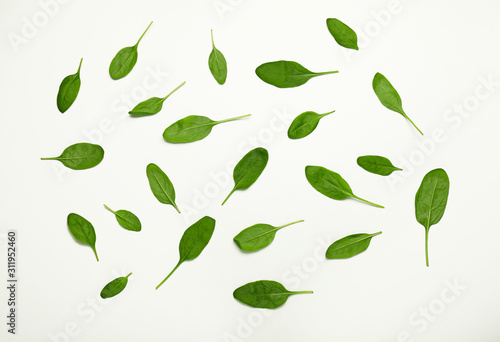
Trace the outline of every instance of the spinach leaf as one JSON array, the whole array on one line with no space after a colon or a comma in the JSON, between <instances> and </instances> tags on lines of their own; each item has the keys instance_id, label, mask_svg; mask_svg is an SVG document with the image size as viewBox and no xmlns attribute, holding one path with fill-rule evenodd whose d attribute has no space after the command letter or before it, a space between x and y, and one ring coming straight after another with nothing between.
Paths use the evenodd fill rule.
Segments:
<instances>
[{"instance_id":1,"label":"spinach leaf","mask_svg":"<svg viewBox=\"0 0 500 342\"><path fill-rule=\"evenodd\" d=\"M95 246L96 242L96 237L95 230L92 224L87 220L81 216L74 213L70 213L67 218L67 224L70 232L75 239L79 242L83 244L89 245L93 250L96 257L97 261L99 261Z\"/></svg>"},{"instance_id":2,"label":"spinach leaf","mask_svg":"<svg viewBox=\"0 0 500 342\"><path fill-rule=\"evenodd\" d=\"M179 254L180 256L179 261L172 271L168 275L156 288L157 289L168 279L183 262L192 260L198 257L210 241L214 231L216 221L212 218L208 216L205 216L186 229L179 243Z\"/></svg>"},{"instance_id":3,"label":"spinach leaf","mask_svg":"<svg viewBox=\"0 0 500 342\"><path fill-rule=\"evenodd\" d=\"M211 30L212 50L209 56L209 60L208 62L210 71L217 82L221 85L225 83L227 76L227 64L224 56L215 46L213 36L213 30Z\"/></svg>"},{"instance_id":4,"label":"spinach leaf","mask_svg":"<svg viewBox=\"0 0 500 342\"><path fill-rule=\"evenodd\" d=\"M158 200L160 202L164 204L171 204L180 214L180 211L175 203L175 190L170 180L166 174L154 163L150 163L147 167L146 172L150 187L154 195Z\"/></svg>"},{"instance_id":5,"label":"spinach leaf","mask_svg":"<svg viewBox=\"0 0 500 342\"><path fill-rule=\"evenodd\" d=\"M167 95L163 98L153 97L140 103L133 108L129 113L131 116L136 117L148 116L153 115L161 111L164 101L171 95L185 84L186 82L184 81Z\"/></svg>"},{"instance_id":6,"label":"spinach leaf","mask_svg":"<svg viewBox=\"0 0 500 342\"><path fill-rule=\"evenodd\" d=\"M425 239L426 265L429 266L428 249L428 238L430 227L438 223L444 214L448 199L450 182L447 173L442 169L434 169L425 175L415 197L415 212L417 221L425 227Z\"/></svg>"},{"instance_id":7,"label":"spinach leaf","mask_svg":"<svg viewBox=\"0 0 500 342\"><path fill-rule=\"evenodd\" d=\"M236 190L244 190L249 188L258 178L266 167L269 157L268 152L266 149L259 147L248 152L238 163L235 167L233 173L233 178L235 185L229 194L225 199L222 204L223 205Z\"/></svg>"},{"instance_id":8,"label":"spinach leaf","mask_svg":"<svg viewBox=\"0 0 500 342\"><path fill-rule=\"evenodd\" d=\"M101 298L105 299L108 298L113 297L122 292L126 286L128 282L128 277L133 273L130 273L126 276L117 278L107 284L102 290L100 294Z\"/></svg>"},{"instance_id":9,"label":"spinach leaf","mask_svg":"<svg viewBox=\"0 0 500 342\"><path fill-rule=\"evenodd\" d=\"M109 73L111 77L115 80L121 79L129 74L135 65L137 61L138 55L138 46L141 40L153 22L151 22L145 31L134 46L126 47L120 50L113 59L110 65L109 69Z\"/></svg>"},{"instance_id":10,"label":"spinach leaf","mask_svg":"<svg viewBox=\"0 0 500 342\"><path fill-rule=\"evenodd\" d=\"M300 294L313 293L313 291L289 291L281 284L275 281L265 280L261 280L246 284L236 289L233 293L234 298L242 303L255 308L261 308L274 309L283 305L291 295Z\"/></svg>"},{"instance_id":11,"label":"spinach leaf","mask_svg":"<svg viewBox=\"0 0 500 342\"><path fill-rule=\"evenodd\" d=\"M81 67L83 58L81 58L80 63L78 69L76 73L65 77L61 83L59 89L57 96L57 104L58 110L62 113L66 112L76 99L81 85L80 74Z\"/></svg>"},{"instance_id":12,"label":"spinach leaf","mask_svg":"<svg viewBox=\"0 0 500 342\"><path fill-rule=\"evenodd\" d=\"M349 185L339 174L320 166L307 166L305 169L306 177L308 181L312 186L315 189L322 194L330 198L337 200L343 200L349 198L354 198L369 204L381 208L385 208L382 206L371 202L354 195Z\"/></svg>"},{"instance_id":13,"label":"spinach leaf","mask_svg":"<svg viewBox=\"0 0 500 342\"><path fill-rule=\"evenodd\" d=\"M98 145L87 143L78 143L70 146L65 149L59 157L41 158L41 160L57 160L67 167L76 170L81 170L90 168L94 167L100 163L103 159L104 155L104 151L102 147Z\"/></svg>"},{"instance_id":14,"label":"spinach leaf","mask_svg":"<svg viewBox=\"0 0 500 342\"><path fill-rule=\"evenodd\" d=\"M373 234L355 234L347 236L341 239L336 241L330 245L326 252L326 259L343 259L350 258L363 252L369 247L372 237L377 236L383 232L378 232Z\"/></svg>"},{"instance_id":15,"label":"spinach leaf","mask_svg":"<svg viewBox=\"0 0 500 342\"><path fill-rule=\"evenodd\" d=\"M357 43L357 36L354 30L353 30L348 26L339 20L335 18L328 18L326 21L327 27L329 31L334 38L338 44L346 48L357 50L359 49Z\"/></svg>"},{"instance_id":16,"label":"spinach leaf","mask_svg":"<svg viewBox=\"0 0 500 342\"><path fill-rule=\"evenodd\" d=\"M265 63L256 68L256 74L261 80L278 88L287 88L296 87L305 84L310 78L328 74L338 73L338 71L320 72L321 73L312 72L307 69L298 63L293 61L286 61L282 60L273 62Z\"/></svg>"},{"instance_id":17,"label":"spinach leaf","mask_svg":"<svg viewBox=\"0 0 500 342\"><path fill-rule=\"evenodd\" d=\"M402 169L394 166L389 159L381 156L371 155L364 156L360 156L357 160L357 164L362 168L369 172L383 176L387 176L391 174L395 171L402 171Z\"/></svg>"},{"instance_id":18,"label":"spinach leaf","mask_svg":"<svg viewBox=\"0 0 500 342\"><path fill-rule=\"evenodd\" d=\"M298 223L303 222L303 220L299 220L291 223L286 224L281 226L275 227L268 224L257 224L249 227L243 230L238 234L233 239L236 244L241 250L249 252L256 251L261 249L271 244L275 237L277 231L285 227Z\"/></svg>"},{"instance_id":19,"label":"spinach leaf","mask_svg":"<svg viewBox=\"0 0 500 342\"><path fill-rule=\"evenodd\" d=\"M119 224L124 228L131 231L137 231L135 232L141 231L141 223L137 216L135 215L131 212L126 210L122 210L114 211L106 205L104 205L104 207L114 214Z\"/></svg>"},{"instance_id":20,"label":"spinach leaf","mask_svg":"<svg viewBox=\"0 0 500 342\"><path fill-rule=\"evenodd\" d=\"M245 115L218 121L214 121L207 117L203 116L190 115L174 123L165 129L163 136L167 142L176 143L186 143L201 140L209 135L213 126L226 122L235 120L250 116L251 114Z\"/></svg>"},{"instance_id":21,"label":"spinach leaf","mask_svg":"<svg viewBox=\"0 0 500 342\"><path fill-rule=\"evenodd\" d=\"M307 136L313 132L316 128L318 124L320 119L336 111L332 111L324 114L319 114L315 112L311 111L306 111L295 118L292 122L288 130L288 137L291 139L298 139L303 138Z\"/></svg>"},{"instance_id":22,"label":"spinach leaf","mask_svg":"<svg viewBox=\"0 0 500 342\"><path fill-rule=\"evenodd\" d=\"M373 89L381 103L387 108L400 114L404 117L418 130L421 135L423 135L422 131L415 125L411 119L407 116L402 107L402 101L398 93L386 77L379 73L377 73L374 77L372 84Z\"/></svg>"}]
</instances>

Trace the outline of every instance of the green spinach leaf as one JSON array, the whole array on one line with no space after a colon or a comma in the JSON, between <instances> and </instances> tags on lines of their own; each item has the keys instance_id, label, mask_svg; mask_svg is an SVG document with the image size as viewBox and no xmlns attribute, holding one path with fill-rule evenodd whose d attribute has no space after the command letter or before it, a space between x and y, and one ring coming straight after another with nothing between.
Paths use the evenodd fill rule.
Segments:
<instances>
[{"instance_id":1,"label":"green spinach leaf","mask_svg":"<svg viewBox=\"0 0 500 342\"><path fill-rule=\"evenodd\" d=\"M288 130L288 137L291 139L298 139L303 138L307 136L313 132L316 128L321 118L326 116L335 112L336 111L332 111L324 114L319 114L315 112L311 111L306 111L295 118L292 122Z\"/></svg>"},{"instance_id":2,"label":"green spinach leaf","mask_svg":"<svg viewBox=\"0 0 500 342\"><path fill-rule=\"evenodd\" d=\"M425 243L426 265L429 266L428 249L428 238L430 227L438 223L444 214L448 198L450 184L448 174L442 169L434 169L425 175L415 197L415 212L417 221L425 227Z\"/></svg>"},{"instance_id":3,"label":"green spinach leaf","mask_svg":"<svg viewBox=\"0 0 500 342\"><path fill-rule=\"evenodd\" d=\"M291 223L286 224L281 226L275 227L268 224L256 224L245 229L235 236L233 240L240 249L244 251L250 252L259 250L271 244L275 237L277 231L285 227L298 223L303 222L303 220L299 220Z\"/></svg>"},{"instance_id":4,"label":"green spinach leaf","mask_svg":"<svg viewBox=\"0 0 500 342\"><path fill-rule=\"evenodd\" d=\"M82 57L77 72L64 78L60 85L59 90L57 96L57 106L60 112L63 113L67 111L77 98L81 84L80 74L81 66L83 61Z\"/></svg>"},{"instance_id":5,"label":"green spinach leaf","mask_svg":"<svg viewBox=\"0 0 500 342\"><path fill-rule=\"evenodd\" d=\"M105 299L108 298L113 297L117 295L123 291L126 286L128 282L128 277L133 273L130 273L126 276L117 278L107 284L102 290L100 294L101 298Z\"/></svg>"},{"instance_id":6,"label":"green spinach leaf","mask_svg":"<svg viewBox=\"0 0 500 342\"><path fill-rule=\"evenodd\" d=\"M146 172L150 187L154 195L158 200L160 202L164 204L171 204L180 214L180 211L175 203L175 191L173 185L167 175L154 163L150 163L147 167Z\"/></svg>"},{"instance_id":7,"label":"green spinach leaf","mask_svg":"<svg viewBox=\"0 0 500 342\"><path fill-rule=\"evenodd\" d=\"M311 186L323 195L336 200L343 200L349 198L354 198L366 203L381 208L385 208L382 206L371 202L354 195L349 185L339 174L320 166L307 166L305 169L306 177Z\"/></svg>"},{"instance_id":8,"label":"green spinach leaf","mask_svg":"<svg viewBox=\"0 0 500 342\"><path fill-rule=\"evenodd\" d=\"M276 87L281 88L287 88L296 87L304 84L313 77L329 74L338 73L338 71L320 72L321 73L312 72L307 69L298 63L293 61L286 61L282 60L273 62L265 63L256 68L256 75L263 81Z\"/></svg>"},{"instance_id":9,"label":"green spinach leaf","mask_svg":"<svg viewBox=\"0 0 500 342\"><path fill-rule=\"evenodd\" d=\"M218 124L240 119L245 117L252 116L249 114L219 121L214 121L207 117L203 116L190 115L174 123L165 129L163 136L166 141L173 143L186 143L201 140L209 135L213 127Z\"/></svg>"},{"instance_id":10,"label":"green spinach leaf","mask_svg":"<svg viewBox=\"0 0 500 342\"><path fill-rule=\"evenodd\" d=\"M336 241L330 245L326 252L326 259L343 259L350 258L363 252L369 247L372 237L376 236L381 234L383 232L378 232L373 234L369 234L363 233L350 235Z\"/></svg>"},{"instance_id":11,"label":"green spinach leaf","mask_svg":"<svg viewBox=\"0 0 500 342\"><path fill-rule=\"evenodd\" d=\"M96 242L96 235L95 230L92 224L87 220L81 216L74 213L70 213L67 218L67 224L70 232L75 239L79 242L83 244L89 245L93 250L96 257L97 261L99 261L95 246Z\"/></svg>"},{"instance_id":12,"label":"green spinach leaf","mask_svg":"<svg viewBox=\"0 0 500 342\"><path fill-rule=\"evenodd\" d=\"M137 231L135 232L141 231L141 223L137 216L135 215L131 212L126 210L122 210L114 211L106 205L104 205L104 207L114 214L120 226L128 230L133 231Z\"/></svg>"},{"instance_id":13,"label":"green spinach leaf","mask_svg":"<svg viewBox=\"0 0 500 342\"><path fill-rule=\"evenodd\" d=\"M134 46L126 47L120 50L113 59L110 65L109 69L109 73L111 77L115 80L121 79L129 74L135 65L137 61L138 55L138 46L141 40L151 26L153 22L151 22L145 31Z\"/></svg>"},{"instance_id":14,"label":"green spinach leaf","mask_svg":"<svg viewBox=\"0 0 500 342\"><path fill-rule=\"evenodd\" d=\"M255 308L275 309L283 305L287 300L289 296L297 294L312 294L314 291L289 291L281 284L279 282L267 280L261 280L246 284L236 289L233 293L234 298L242 303Z\"/></svg>"},{"instance_id":15,"label":"green spinach leaf","mask_svg":"<svg viewBox=\"0 0 500 342\"><path fill-rule=\"evenodd\" d=\"M129 113L131 116L136 117L148 116L153 115L161 111L164 101L172 95L176 91L183 86L186 82L184 81L167 95L163 98L153 97L140 103L133 108Z\"/></svg>"},{"instance_id":16,"label":"green spinach leaf","mask_svg":"<svg viewBox=\"0 0 500 342\"><path fill-rule=\"evenodd\" d=\"M348 26L339 20L335 18L328 18L326 21L327 27L329 31L334 38L338 44L346 48L357 50L359 49L357 43L357 36L354 30L353 30Z\"/></svg>"},{"instance_id":17,"label":"green spinach leaf","mask_svg":"<svg viewBox=\"0 0 500 342\"><path fill-rule=\"evenodd\" d=\"M41 160L57 160L67 167L75 170L79 170L88 169L96 166L103 160L104 156L104 151L102 147L98 145L87 143L77 143L66 148L59 157L41 158Z\"/></svg>"},{"instance_id":18,"label":"green spinach leaf","mask_svg":"<svg viewBox=\"0 0 500 342\"><path fill-rule=\"evenodd\" d=\"M223 205L236 190L244 190L249 188L258 178L261 174L265 168L268 162L269 157L268 152L266 149L259 147L248 152L238 163L235 167L233 174L233 178L235 185L229 194L225 199L222 204Z\"/></svg>"},{"instance_id":19,"label":"green spinach leaf","mask_svg":"<svg viewBox=\"0 0 500 342\"><path fill-rule=\"evenodd\" d=\"M215 46L213 36L213 30L211 30L212 50L209 56L209 60L208 62L210 70L215 80L221 85L225 83L227 76L227 65L226 60L224 56Z\"/></svg>"},{"instance_id":20,"label":"green spinach leaf","mask_svg":"<svg viewBox=\"0 0 500 342\"><path fill-rule=\"evenodd\" d=\"M156 288L157 289L167 280L184 261L189 261L197 258L208 244L214 232L216 221L212 218L208 216L205 216L186 229L179 243L179 260L177 264L174 268L168 275Z\"/></svg>"},{"instance_id":21,"label":"green spinach leaf","mask_svg":"<svg viewBox=\"0 0 500 342\"><path fill-rule=\"evenodd\" d=\"M402 171L402 169L394 166L389 159L381 156L371 155L362 156L358 157L357 162L359 166L367 171L378 175L387 176L391 174L395 171Z\"/></svg>"},{"instance_id":22,"label":"green spinach leaf","mask_svg":"<svg viewBox=\"0 0 500 342\"><path fill-rule=\"evenodd\" d=\"M374 77L372 85L375 93L382 104L387 108L400 114L404 117L418 130L421 135L423 135L422 131L420 130L406 114L403 109L402 105L402 101L399 94L396 90L384 75L377 73Z\"/></svg>"}]
</instances>

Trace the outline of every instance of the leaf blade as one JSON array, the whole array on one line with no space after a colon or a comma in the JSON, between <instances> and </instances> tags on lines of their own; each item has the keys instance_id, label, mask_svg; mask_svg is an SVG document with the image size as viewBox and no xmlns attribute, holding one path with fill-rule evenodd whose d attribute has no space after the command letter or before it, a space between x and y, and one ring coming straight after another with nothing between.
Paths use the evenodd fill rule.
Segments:
<instances>
[{"instance_id":1,"label":"leaf blade","mask_svg":"<svg viewBox=\"0 0 500 342\"><path fill-rule=\"evenodd\" d=\"M288 137L291 139L300 139L306 137L314 131L318 125L320 120L325 116L330 114L335 111L323 114L319 114L315 112L311 111L307 111L298 115L292 122L287 132Z\"/></svg>"},{"instance_id":2,"label":"leaf blade","mask_svg":"<svg viewBox=\"0 0 500 342\"><path fill-rule=\"evenodd\" d=\"M104 149L100 146L95 144L85 143L76 143L66 148L59 157L41 158L41 160L57 160L67 167L74 170L82 170L91 168L96 166L103 160L104 156Z\"/></svg>"},{"instance_id":3,"label":"leaf blade","mask_svg":"<svg viewBox=\"0 0 500 342\"><path fill-rule=\"evenodd\" d=\"M372 238L382 233L383 232L378 232L373 234L369 234L363 233L350 235L336 241L330 245L326 252L326 259L343 259L350 258L359 254L365 251L369 246Z\"/></svg>"},{"instance_id":4,"label":"leaf blade","mask_svg":"<svg viewBox=\"0 0 500 342\"><path fill-rule=\"evenodd\" d=\"M334 38L337 43L342 46L350 49L359 50L357 43L357 35L354 30L353 30L348 26L346 24L335 18L328 18L326 21L327 27L329 31Z\"/></svg>"},{"instance_id":5,"label":"leaf blade","mask_svg":"<svg viewBox=\"0 0 500 342\"><path fill-rule=\"evenodd\" d=\"M402 169L397 167L392 164L390 160L386 158L381 156L371 155L367 155L365 156L361 156L357 158L357 164L362 168L367 171L378 175L385 176L389 176L392 172L397 171L402 171Z\"/></svg>"},{"instance_id":6,"label":"leaf blade","mask_svg":"<svg viewBox=\"0 0 500 342\"><path fill-rule=\"evenodd\" d=\"M67 218L67 225L70 232L73 237L79 242L83 244L88 245L92 248L96 257L97 261L99 261L97 254L95 245L96 243L96 235L95 230L92 224L87 220L83 217L75 213L70 213Z\"/></svg>"},{"instance_id":7,"label":"leaf blade","mask_svg":"<svg viewBox=\"0 0 500 342\"><path fill-rule=\"evenodd\" d=\"M129 273L127 276L123 277L119 277L113 280L104 286L104 287L101 291L100 296L104 299L113 297L117 295L123 291L127 285L128 281L128 277L133 273Z\"/></svg>"},{"instance_id":8,"label":"leaf blade","mask_svg":"<svg viewBox=\"0 0 500 342\"><path fill-rule=\"evenodd\" d=\"M146 172L150 187L154 195L158 201L164 204L171 205L180 213L180 211L177 206L175 202L175 190L172 183L166 174L154 163L149 163L146 169Z\"/></svg>"},{"instance_id":9,"label":"leaf blade","mask_svg":"<svg viewBox=\"0 0 500 342\"><path fill-rule=\"evenodd\" d=\"M287 301L289 296L301 293L312 293L312 291L305 291L293 292L288 290L281 284L279 282L267 280L261 280L245 284L233 291L233 297L240 302L249 306L256 308L276 309L281 306Z\"/></svg>"},{"instance_id":10,"label":"leaf blade","mask_svg":"<svg viewBox=\"0 0 500 342\"><path fill-rule=\"evenodd\" d=\"M80 71L83 60L81 57L80 64L78 70L75 74L69 75L64 78L60 85L57 96L57 104L58 110L62 113L66 112L69 109L76 99L78 95L81 86Z\"/></svg>"},{"instance_id":11,"label":"leaf blade","mask_svg":"<svg viewBox=\"0 0 500 342\"><path fill-rule=\"evenodd\" d=\"M212 50L209 56L208 64L212 75L217 82L221 85L225 83L227 76L227 64L226 60L224 56L215 46L213 38L213 30L211 30L212 46Z\"/></svg>"}]
</instances>

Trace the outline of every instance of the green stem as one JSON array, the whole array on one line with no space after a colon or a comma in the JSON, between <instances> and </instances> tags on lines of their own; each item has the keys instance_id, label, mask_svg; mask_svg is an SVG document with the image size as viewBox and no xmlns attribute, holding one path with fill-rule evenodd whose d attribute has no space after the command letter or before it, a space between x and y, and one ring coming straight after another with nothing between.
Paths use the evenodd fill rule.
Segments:
<instances>
[{"instance_id":1,"label":"green stem","mask_svg":"<svg viewBox=\"0 0 500 342\"><path fill-rule=\"evenodd\" d=\"M340 72L338 71L329 71L327 72L314 73L317 74L318 76L323 75L338 73Z\"/></svg>"},{"instance_id":2,"label":"green stem","mask_svg":"<svg viewBox=\"0 0 500 342\"><path fill-rule=\"evenodd\" d=\"M41 160L58 160L59 157L51 157L49 158L41 158Z\"/></svg>"},{"instance_id":3,"label":"green stem","mask_svg":"<svg viewBox=\"0 0 500 342\"><path fill-rule=\"evenodd\" d=\"M229 194L222 203L221 206L224 205L229 198L234 192L236 190L234 187Z\"/></svg>"},{"instance_id":4,"label":"green stem","mask_svg":"<svg viewBox=\"0 0 500 342\"><path fill-rule=\"evenodd\" d=\"M379 205L375 203L369 201L359 197L355 195L351 195L355 198L361 201L366 203L380 208L384 208L384 206Z\"/></svg>"},{"instance_id":5,"label":"green stem","mask_svg":"<svg viewBox=\"0 0 500 342\"><path fill-rule=\"evenodd\" d=\"M99 263L99 260L95 246L92 246L92 248L95 254L97 260Z\"/></svg>"},{"instance_id":6,"label":"green stem","mask_svg":"<svg viewBox=\"0 0 500 342\"><path fill-rule=\"evenodd\" d=\"M180 88L187 82L185 81L183 82L173 90L165 97L163 98L163 102L164 101L171 95Z\"/></svg>"},{"instance_id":7,"label":"green stem","mask_svg":"<svg viewBox=\"0 0 500 342\"><path fill-rule=\"evenodd\" d=\"M290 293L294 294L311 294L314 292L312 291L294 291Z\"/></svg>"},{"instance_id":8,"label":"green stem","mask_svg":"<svg viewBox=\"0 0 500 342\"><path fill-rule=\"evenodd\" d=\"M401 107L401 111L406 119L416 128L421 135L425 135L423 133L415 124L406 114Z\"/></svg>"},{"instance_id":9,"label":"green stem","mask_svg":"<svg viewBox=\"0 0 500 342\"><path fill-rule=\"evenodd\" d=\"M176 209L178 213L181 213L179 209L175 203L173 202L172 201L172 206Z\"/></svg>"},{"instance_id":10,"label":"green stem","mask_svg":"<svg viewBox=\"0 0 500 342\"><path fill-rule=\"evenodd\" d=\"M137 42L135 46L138 46L139 43L150 27L152 25L153 21L152 21L144 32L141 36Z\"/></svg>"},{"instance_id":11,"label":"green stem","mask_svg":"<svg viewBox=\"0 0 500 342\"><path fill-rule=\"evenodd\" d=\"M181 259L174 268L168 275L156 288L156 290L170 277L181 264L184 260Z\"/></svg>"},{"instance_id":12,"label":"green stem","mask_svg":"<svg viewBox=\"0 0 500 342\"><path fill-rule=\"evenodd\" d=\"M125 277L127 278L131 275L133 274L131 273L130 273Z\"/></svg>"},{"instance_id":13,"label":"green stem","mask_svg":"<svg viewBox=\"0 0 500 342\"><path fill-rule=\"evenodd\" d=\"M299 221L295 221L281 226L277 227L277 229L281 229L288 226L302 222L304 222L304 220L297 220Z\"/></svg>"},{"instance_id":14,"label":"green stem","mask_svg":"<svg viewBox=\"0 0 500 342\"><path fill-rule=\"evenodd\" d=\"M83 58L81 58L80 62L77 72L78 75L80 73L81 67L83 60Z\"/></svg>"},{"instance_id":15,"label":"green stem","mask_svg":"<svg viewBox=\"0 0 500 342\"><path fill-rule=\"evenodd\" d=\"M426 264L427 268L429 266L428 249L428 239L429 229L426 229L425 238L425 248L426 260Z\"/></svg>"},{"instance_id":16,"label":"green stem","mask_svg":"<svg viewBox=\"0 0 500 342\"><path fill-rule=\"evenodd\" d=\"M333 111L322 114L319 115L323 117L329 115L335 112L335 110L333 110Z\"/></svg>"},{"instance_id":17,"label":"green stem","mask_svg":"<svg viewBox=\"0 0 500 342\"><path fill-rule=\"evenodd\" d=\"M213 35L213 31L211 28L211 39L213 48L215 48Z\"/></svg>"},{"instance_id":18,"label":"green stem","mask_svg":"<svg viewBox=\"0 0 500 342\"><path fill-rule=\"evenodd\" d=\"M106 205L104 203L104 207L111 212L116 215L116 212L114 211Z\"/></svg>"},{"instance_id":19,"label":"green stem","mask_svg":"<svg viewBox=\"0 0 500 342\"><path fill-rule=\"evenodd\" d=\"M371 234L371 237L375 237L376 236L382 234L382 231L379 231L379 232Z\"/></svg>"},{"instance_id":20,"label":"green stem","mask_svg":"<svg viewBox=\"0 0 500 342\"><path fill-rule=\"evenodd\" d=\"M248 115L244 115L240 116L227 119L219 121L216 121L216 124L218 124L231 121L237 120L242 118L251 116L251 114L246 114Z\"/></svg>"}]
</instances>

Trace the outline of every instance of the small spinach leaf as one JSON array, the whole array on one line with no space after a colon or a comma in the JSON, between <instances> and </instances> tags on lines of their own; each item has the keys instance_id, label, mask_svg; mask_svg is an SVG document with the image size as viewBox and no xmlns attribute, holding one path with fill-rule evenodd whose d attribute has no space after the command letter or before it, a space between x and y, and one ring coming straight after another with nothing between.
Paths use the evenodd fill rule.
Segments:
<instances>
[{"instance_id":1,"label":"small spinach leaf","mask_svg":"<svg viewBox=\"0 0 500 342\"><path fill-rule=\"evenodd\" d=\"M41 158L41 160L57 160L67 167L76 170L81 170L90 168L94 167L100 163L103 159L104 155L104 151L102 147L98 145L87 143L78 143L70 146L65 149L59 157Z\"/></svg>"},{"instance_id":2,"label":"small spinach leaf","mask_svg":"<svg viewBox=\"0 0 500 342\"><path fill-rule=\"evenodd\" d=\"M147 167L146 172L150 187L154 195L158 200L160 202L164 204L171 204L180 214L180 211L175 203L175 190L170 180L166 174L154 163L150 163Z\"/></svg>"},{"instance_id":3,"label":"small spinach leaf","mask_svg":"<svg viewBox=\"0 0 500 342\"><path fill-rule=\"evenodd\" d=\"M135 215L131 212L126 210L122 210L114 211L106 205L104 205L104 207L114 214L119 224L124 228L131 231L137 231L135 232L141 231L141 223L137 216Z\"/></svg>"},{"instance_id":4,"label":"small spinach leaf","mask_svg":"<svg viewBox=\"0 0 500 342\"><path fill-rule=\"evenodd\" d=\"M205 216L186 229L179 243L179 253L180 257L178 263L168 275L156 288L157 289L167 280L184 261L189 261L197 258L208 244L214 232L216 221L212 218L208 216Z\"/></svg>"},{"instance_id":5,"label":"small spinach leaf","mask_svg":"<svg viewBox=\"0 0 500 342\"><path fill-rule=\"evenodd\" d=\"M140 103L133 108L129 113L131 116L136 117L148 116L153 115L161 111L164 101L176 91L183 86L186 82L184 81L167 95L163 98L153 97Z\"/></svg>"},{"instance_id":6,"label":"small spinach leaf","mask_svg":"<svg viewBox=\"0 0 500 342\"><path fill-rule=\"evenodd\" d=\"M249 252L256 251L261 249L271 244L275 237L277 231L285 227L298 223L303 222L303 220L299 220L291 223L286 224L281 226L275 227L268 224L257 224L249 227L243 230L238 234L233 239L236 244L241 250Z\"/></svg>"},{"instance_id":7,"label":"small spinach leaf","mask_svg":"<svg viewBox=\"0 0 500 342\"><path fill-rule=\"evenodd\" d=\"M281 284L275 281L265 280L261 280L246 284L236 289L233 293L234 298L242 303L255 308L261 308L274 309L283 305L287 300L289 296L297 294L312 294L314 291L289 291Z\"/></svg>"},{"instance_id":8,"label":"small spinach leaf","mask_svg":"<svg viewBox=\"0 0 500 342\"><path fill-rule=\"evenodd\" d=\"M128 277L133 273L130 273L126 276L117 278L107 284L102 290L100 294L101 298L105 299L108 298L113 297L117 295L123 291L126 286L128 282Z\"/></svg>"},{"instance_id":9,"label":"small spinach leaf","mask_svg":"<svg viewBox=\"0 0 500 342\"><path fill-rule=\"evenodd\" d=\"M212 50L209 56L209 60L208 62L210 70L215 80L221 85L225 83L227 76L227 65L226 60L224 56L215 46L213 36L213 30L211 30Z\"/></svg>"},{"instance_id":10,"label":"small spinach leaf","mask_svg":"<svg viewBox=\"0 0 500 342\"><path fill-rule=\"evenodd\" d=\"M323 195L336 200L343 200L349 198L354 198L366 203L381 208L385 208L382 206L371 202L354 195L349 185L339 174L320 166L307 166L305 169L306 177L311 186Z\"/></svg>"},{"instance_id":11,"label":"small spinach leaf","mask_svg":"<svg viewBox=\"0 0 500 342\"><path fill-rule=\"evenodd\" d=\"M121 79L129 74L135 65L137 61L138 55L138 46L141 40L151 26L153 22L151 22L145 31L141 36L135 45L130 47L126 47L120 50L113 59L110 65L109 69L109 73L111 77L115 80Z\"/></svg>"},{"instance_id":12,"label":"small spinach leaf","mask_svg":"<svg viewBox=\"0 0 500 342\"><path fill-rule=\"evenodd\" d=\"M328 18L326 21L327 26L329 31L332 35L338 44L346 48L357 50L359 49L357 43L357 36L354 30L353 30L348 26L339 20L335 18Z\"/></svg>"},{"instance_id":13,"label":"small spinach leaf","mask_svg":"<svg viewBox=\"0 0 500 342\"><path fill-rule=\"evenodd\" d=\"M288 130L288 137L291 139L298 139L303 138L307 136L313 132L316 128L321 118L335 112L336 111L332 111L324 114L319 114L315 112L311 111L306 111L295 118L292 122Z\"/></svg>"},{"instance_id":14,"label":"small spinach leaf","mask_svg":"<svg viewBox=\"0 0 500 342\"><path fill-rule=\"evenodd\" d=\"M378 232L373 234L367 234L363 233L350 235L336 241L330 245L326 252L326 259L344 259L352 257L361 253L365 251L369 247L372 237L377 236L383 232Z\"/></svg>"},{"instance_id":15,"label":"small spinach leaf","mask_svg":"<svg viewBox=\"0 0 500 342\"><path fill-rule=\"evenodd\" d=\"M93 250L96 257L97 261L99 261L95 246L96 242L96 235L95 230L92 224L87 220L81 216L74 213L70 213L67 218L67 224L70 232L75 239L79 242L83 244L89 245Z\"/></svg>"},{"instance_id":16,"label":"small spinach leaf","mask_svg":"<svg viewBox=\"0 0 500 342\"><path fill-rule=\"evenodd\" d=\"M287 88L296 87L304 84L313 77L329 74L338 73L338 71L320 72L321 73L312 72L307 69L298 63L293 61L286 61L282 60L278 61L265 63L256 68L255 72L260 79L265 82L279 88Z\"/></svg>"},{"instance_id":17,"label":"small spinach leaf","mask_svg":"<svg viewBox=\"0 0 500 342\"><path fill-rule=\"evenodd\" d=\"M387 176L391 174L395 171L402 171L402 169L394 166L389 159L381 156L371 155L361 156L357 158L357 164L362 168L369 172L383 176Z\"/></svg>"},{"instance_id":18,"label":"small spinach leaf","mask_svg":"<svg viewBox=\"0 0 500 342\"><path fill-rule=\"evenodd\" d=\"M64 78L60 85L59 90L57 96L57 106L60 112L62 113L66 112L76 99L81 85L80 72L83 59L82 57L79 65L77 72Z\"/></svg>"},{"instance_id":19,"label":"small spinach leaf","mask_svg":"<svg viewBox=\"0 0 500 342\"><path fill-rule=\"evenodd\" d=\"M201 140L208 136L212 129L212 127L221 123L237 120L245 117L252 116L250 114L218 121L214 121L207 117L203 116L190 115L174 123L165 129L163 136L167 142L176 143L186 143Z\"/></svg>"},{"instance_id":20,"label":"small spinach leaf","mask_svg":"<svg viewBox=\"0 0 500 342\"><path fill-rule=\"evenodd\" d=\"M233 173L233 178L235 185L229 194L225 199L222 204L223 205L236 190L244 190L249 188L258 178L261 174L265 168L268 162L269 156L267 150L259 147L248 152L238 163L235 167Z\"/></svg>"},{"instance_id":21,"label":"small spinach leaf","mask_svg":"<svg viewBox=\"0 0 500 342\"><path fill-rule=\"evenodd\" d=\"M448 174L442 169L434 169L425 175L415 197L415 212L417 221L425 227L425 241L426 265L429 266L428 249L428 235L431 226L437 224L441 219L444 214L448 198L450 184Z\"/></svg>"},{"instance_id":22,"label":"small spinach leaf","mask_svg":"<svg viewBox=\"0 0 500 342\"><path fill-rule=\"evenodd\" d=\"M387 108L400 114L404 117L418 130L421 135L423 135L422 131L415 125L411 119L407 116L402 107L402 101L397 91L383 74L377 73L374 77L372 84L373 89L381 103Z\"/></svg>"}]
</instances>

